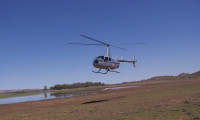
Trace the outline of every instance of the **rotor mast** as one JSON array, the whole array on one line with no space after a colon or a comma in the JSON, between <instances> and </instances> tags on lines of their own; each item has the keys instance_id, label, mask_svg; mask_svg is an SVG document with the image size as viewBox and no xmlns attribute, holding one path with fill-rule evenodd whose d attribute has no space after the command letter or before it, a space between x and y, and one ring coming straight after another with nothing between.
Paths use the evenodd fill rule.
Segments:
<instances>
[{"instance_id":1,"label":"rotor mast","mask_svg":"<svg viewBox=\"0 0 200 120\"><path fill-rule=\"evenodd\" d=\"M106 56L109 57L110 57L110 49L108 43L107 46L107 52Z\"/></svg>"}]
</instances>

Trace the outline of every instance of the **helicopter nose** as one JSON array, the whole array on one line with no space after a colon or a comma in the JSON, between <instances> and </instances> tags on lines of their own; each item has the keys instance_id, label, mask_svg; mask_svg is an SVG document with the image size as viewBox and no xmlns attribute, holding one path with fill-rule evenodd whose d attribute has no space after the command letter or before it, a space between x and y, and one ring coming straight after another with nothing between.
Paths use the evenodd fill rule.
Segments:
<instances>
[{"instance_id":1,"label":"helicopter nose","mask_svg":"<svg viewBox=\"0 0 200 120\"><path fill-rule=\"evenodd\" d=\"M93 66L97 68L99 68L99 62L95 60L93 62Z\"/></svg>"},{"instance_id":2,"label":"helicopter nose","mask_svg":"<svg viewBox=\"0 0 200 120\"><path fill-rule=\"evenodd\" d=\"M98 60L94 60L93 64L94 63L98 63Z\"/></svg>"}]
</instances>

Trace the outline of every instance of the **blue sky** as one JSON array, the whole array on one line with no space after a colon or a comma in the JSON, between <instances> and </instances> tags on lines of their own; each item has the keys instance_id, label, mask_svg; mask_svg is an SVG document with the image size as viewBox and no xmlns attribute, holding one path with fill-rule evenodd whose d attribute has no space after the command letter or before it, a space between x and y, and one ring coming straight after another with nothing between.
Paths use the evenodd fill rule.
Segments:
<instances>
[{"instance_id":1,"label":"blue sky","mask_svg":"<svg viewBox=\"0 0 200 120\"><path fill-rule=\"evenodd\" d=\"M156 76L165 75L177 75L183 72L190 73L195 72L200 70L200 13L199 0L169 0L165 1L161 0L95 0L29 0L4 0L0 2L0 90L7 89L41 88L45 85L48 87L58 84L93 81L91 82L119 83L129 81L135 81L145 79ZM134 69L129 63L121 63L119 68L120 74L114 73L109 73L105 75L92 73L92 70L98 70L92 66L93 59L97 56L106 54L106 47L100 46L88 46L68 45L65 43L96 43L78 35L82 34L110 44L123 44L143 42L149 43L146 45L124 46L118 46L127 49L123 50L111 47L111 56L126 59L132 59L135 54L139 64Z\"/></svg>"}]
</instances>

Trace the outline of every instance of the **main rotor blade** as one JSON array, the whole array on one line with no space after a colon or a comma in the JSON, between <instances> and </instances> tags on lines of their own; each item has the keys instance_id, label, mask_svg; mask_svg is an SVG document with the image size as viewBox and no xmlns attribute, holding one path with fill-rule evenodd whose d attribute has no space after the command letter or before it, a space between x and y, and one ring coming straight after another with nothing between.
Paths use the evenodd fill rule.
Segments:
<instances>
[{"instance_id":1,"label":"main rotor blade","mask_svg":"<svg viewBox=\"0 0 200 120\"><path fill-rule=\"evenodd\" d=\"M119 47L113 45L130 45L143 44L148 44L146 43L141 43L127 44L117 44L111 45L100 41L86 36L80 34L80 36L84 37L91 40L101 43L102 44L91 44L77 43L66 43L69 44L74 44L87 45L103 45L115 47L121 49L126 50L126 49Z\"/></svg>"},{"instance_id":2,"label":"main rotor blade","mask_svg":"<svg viewBox=\"0 0 200 120\"><path fill-rule=\"evenodd\" d=\"M119 47L111 45L108 45L114 47L121 49L126 50L126 49Z\"/></svg>"},{"instance_id":3,"label":"main rotor blade","mask_svg":"<svg viewBox=\"0 0 200 120\"><path fill-rule=\"evenodd\" d=\"M134 43L132 44L113 44L116 45L130 45L143 44L149 44L147 43Z\"/></svg>"},{"instance_id":4,"label":"main rotor blade","mask_svg":"<svg viewBox=\"0 0 200 120\"><path fill-rule=\"evenodd\" d=\"M96 45L105 46L102 44L91 44L79 43L67 43L65 44L69 44L82 45Z\"/></svg>"},{"instance_id":5,"label":"main rotor blade","mask_svg":"<svg viewBox=\"0 0 200 120\"><path fill-rule=\"evenodd\" d=\"M92 38L85 36L80 34L80 36L84 37L89 39L100 43L106 45L110 45L108 44L107 44L98 40L96 40Z\"/></svg>"},{"instance_id":6,"label":"main rotor blade","mask_svg":"<svg viewBox=\"0 0 200 120\"><path fill-rule=\"evenodd\" d=\"M97 45L104 46L104 44L91 44L79 43L65 43L68 44L81 45ZM126 49L119 47L111 45L108 45L114 47L121 49L126 50Z\"/></svg>"}]
</instances>

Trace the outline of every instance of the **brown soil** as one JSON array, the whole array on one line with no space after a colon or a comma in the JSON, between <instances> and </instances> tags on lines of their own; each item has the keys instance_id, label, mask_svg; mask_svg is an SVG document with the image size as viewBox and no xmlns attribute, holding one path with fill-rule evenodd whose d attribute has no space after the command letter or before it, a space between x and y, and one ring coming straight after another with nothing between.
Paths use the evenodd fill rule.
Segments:
<instances>
[{"instance_id":1,"label":"brown soil","mask_svg":"<svg viewBox=\"0 0 200 120\"><path fill-rule=\"evenodd\" d=\"M157 81L155 82L142 82L125 84L122 86L138 85L142 85L142 87L126 88L125 89L109 90L96 91L97 94L93 95L65 98L54 99L48 100L29 102L10 104L4 105L0 105L0 120L12 119L13 120L62 120L97 119L107 120L114 119L114 120L119 119L141 120L148 119L161 119L159 120L168 119L181 119L185 120L196 119L200 119L200 79L188 79L186 80Z\"/></svg>"}]
</instances>

